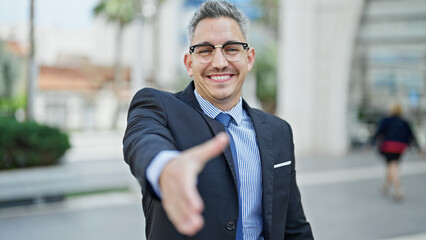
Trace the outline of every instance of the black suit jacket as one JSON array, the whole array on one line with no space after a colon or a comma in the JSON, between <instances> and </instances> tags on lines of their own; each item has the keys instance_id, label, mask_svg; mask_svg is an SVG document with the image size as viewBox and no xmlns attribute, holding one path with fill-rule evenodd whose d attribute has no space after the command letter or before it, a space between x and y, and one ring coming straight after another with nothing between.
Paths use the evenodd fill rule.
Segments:
<instances>
[{"instance_id":1,"label":"black suit jacket","mask_svg":"<svg viewBox=\"0 0 426 240\"><path fill-rule=\"evenodd\" d=\"M123 141L124 160L129 164L133 174L140 182L143 198L142 202L146 221L146 234L148 240L169 240L188 239L211 240L235 240L236 231L231 229L238 219L238 194L232 155L229 147L222 154L208 162L198 178L198 189L205 205L203 215L205 222L204 228L193 237L184 236L180 235L168 219L159 199L154 192L146 179L145 172L151 160L162 150L176 150L183 151L209 140L224 129L222 124L204 114L193 93L194 85L192 82L184 91L174 94L149 88L143 89L134 96L129 109L127 127ZM295 162L292 132L288 123L277 117L249 107L245 101L243 107L252 119L255 130L261 158L262 174L263 233L265 240L300 239L313 239L310 225L305 218L295 177ZM273 166L288 161L292 161L290 165L277 168Z\"/></svg>"}]
</instances>

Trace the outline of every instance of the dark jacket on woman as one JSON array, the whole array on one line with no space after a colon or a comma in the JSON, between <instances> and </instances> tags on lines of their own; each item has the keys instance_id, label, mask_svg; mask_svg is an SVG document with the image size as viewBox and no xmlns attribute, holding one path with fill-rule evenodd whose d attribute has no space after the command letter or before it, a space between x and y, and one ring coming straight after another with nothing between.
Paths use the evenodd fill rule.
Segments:
<instances>
[{"instance_id":1,"label":"dark jacket on woman","mask_svg":"<svg viewBox=\"0 0 426 240\"><path fill-rule=\"evenodd\" d=\"M392 116L385 118L381 121L377 130L372 140L373 144L377 139L381 139L381 144L380 148L381 152L389 152L384 150L385 146L390 146L387 144L391 143L407 145L411 143L418 147L419 147L416 140L412 130L409 125L408 122L403 119L397 115L392 115ZM401 154L405 148L400 152Z\"/></svg>"}]
</instances>

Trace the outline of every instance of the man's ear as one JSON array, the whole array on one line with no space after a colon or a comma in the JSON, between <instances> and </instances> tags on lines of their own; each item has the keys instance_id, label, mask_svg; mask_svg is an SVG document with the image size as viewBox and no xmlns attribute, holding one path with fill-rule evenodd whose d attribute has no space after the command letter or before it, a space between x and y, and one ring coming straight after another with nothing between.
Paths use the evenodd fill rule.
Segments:
<instances>
[{"instance_id":1,"label":"man's ear","mask_svg":"<svg viewBox=\"0 0 426 240\"><path fill-rule=\"evenodd\" d=\"M255 60L255 50L252 46L248 51L248 57L247 55L248 61L248 71L251 71L252 68Z\"/></svg>"},{"instance_id":2,"label":"man's ear","mask_svg":"<svg viewBox=\"0 0 426 240\"><path fill-rule=\"evenodd\" d=\"M187 70L188 75L191 77L193 76L192 67L191 69L192 63L192 56L188 53L186 53L184 57L184 63Z\"/></svg>"}]
</instances>

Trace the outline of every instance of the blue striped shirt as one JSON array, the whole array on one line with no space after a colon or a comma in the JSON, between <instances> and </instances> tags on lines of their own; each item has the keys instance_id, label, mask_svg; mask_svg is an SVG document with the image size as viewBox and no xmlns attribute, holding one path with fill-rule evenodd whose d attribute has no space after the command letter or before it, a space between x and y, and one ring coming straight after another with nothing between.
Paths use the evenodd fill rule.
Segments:
<instances>
[{"instance_id":1,"label":"blue striped shirt","mask_svg":"<svg viewBox=\"0 0 426 240\"><path fill-rule=\"evenodd\" d=\"M229 111L223 112L211 103L200 96L196 90L193 91L204 113L213 119L222 112L231 115L232 119L228 129L234 140L237 151L238 164L241 187L240 188L242 200L242 210L243 236L244 240L261 240L264 238L261 235L263 229L262 212L262 185L261 164L259 150L256 140L256 135L251 119L243 108L241 98L236 106Z\"/></svg>"}]
</instances>

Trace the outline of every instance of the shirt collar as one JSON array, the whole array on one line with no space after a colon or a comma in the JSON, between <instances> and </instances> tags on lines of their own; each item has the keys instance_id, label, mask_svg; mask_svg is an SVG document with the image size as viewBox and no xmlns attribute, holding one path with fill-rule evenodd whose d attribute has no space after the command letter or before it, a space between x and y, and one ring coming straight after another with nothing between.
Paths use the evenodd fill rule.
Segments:
<instances>
[{"instance_id":1,"label":"shirt collar","mask_svg":"<svg viewBox=\"0 0 426 240\"><path fill-rule=\"evenodd\" d=\"M241 125L242 119L242 110L243 112L242 105L242 98L240 97L239 101L236 106L235 106L231 109L228 111L223 111L218 108L208 101L199 95L199 93L194 88L194 94L201 108L205 114L214 119L221 113L225 113L231 115L237 125L237 126Z\"/></svg>"}]
</instances>

